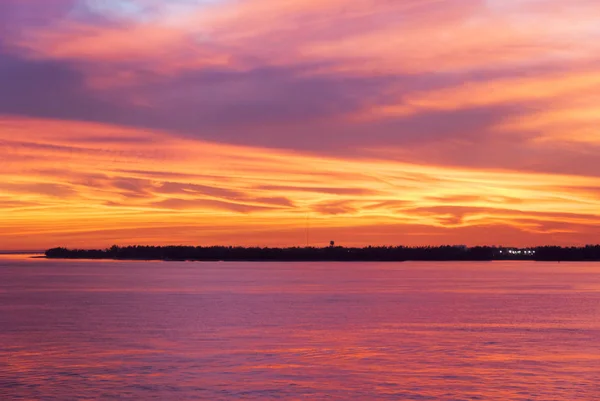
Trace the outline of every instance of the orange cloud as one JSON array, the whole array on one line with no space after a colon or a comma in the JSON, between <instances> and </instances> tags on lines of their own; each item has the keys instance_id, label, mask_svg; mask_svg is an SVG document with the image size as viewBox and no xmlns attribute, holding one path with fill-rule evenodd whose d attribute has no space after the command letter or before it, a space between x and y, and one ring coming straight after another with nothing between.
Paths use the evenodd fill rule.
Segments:
<instances>
[{"instance_id":1,"label":"orange cloud","mask_svg":"<svg viewBox=\"0 0 600 401\"><path fill-rule=\"evenodd\" d=\"M447 241L439 234L461 229L480 230L480 236L470 242L498 242L491 227L507 226L537 242L553 239L549 235L561 235L561 242L571 240L600 222L600 178L510 171L491 171L402 163L379 159L334 158L287 151L216 144L170 135L160 132L78 122L5 118L0 119L0 146L3 156L0 178L0 239L11 248L31 248L55 245L102 246L115 242L202 243L226 242L249 244L291 245L304 243L307 220L316 239L324 240L326 234L349 238L352 233L372 232L369 243L396 243L395 237L381 232L404 232L403 240L414 243ZM408 238L410 231L417 232L425 230L428 234ZM364 243L364 238L351 243ZM278 238L276 232L287 233Z\"/></svg>"},{"instance_id":2,"label":"orange cloud","mask_svg":"<svg viewBox=\"0 0 600 401\"><path fill-rule=\"evenodd\" d=\"M445 111L457 110L474 107L518 104L536 102L547 102L566 97L570 98L582 94L596 94L600 86L600 72L593 70L548 75L490 80L467 83L461 86L410 94L395 104L378 106L369 111L368 116L376 117L395 116L404 116L438 110Z\"/></svg>"}]
</instances>

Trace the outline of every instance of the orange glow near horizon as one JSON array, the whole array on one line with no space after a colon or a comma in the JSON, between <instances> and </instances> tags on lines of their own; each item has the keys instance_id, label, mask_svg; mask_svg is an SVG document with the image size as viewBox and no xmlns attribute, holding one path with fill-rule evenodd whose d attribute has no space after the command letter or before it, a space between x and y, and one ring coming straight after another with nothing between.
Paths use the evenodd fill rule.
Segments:
<instances>
[{"instance_id":1,"label":"orange glow near horizon","mask_svg":"<svg viewBox=\"0 0 600 401\"><path fill-rule=\"evenodd\" d=\"M325 157L297 152L217 144L151 131L88 123L4 118L0 120L0 141L5 157L0 175L0 236L3 246L9 249L38 248L62 245L82 247L99 247L113 244L232 244L289 246L305 244L308 224L308 241L314 245L325 244L331 237L346 245L403 243L415 245L466 242L473 244L577 242L580 235L600 224L599 196L600 178L412 164L379 159Z\"/></svg>"}]
</instances>

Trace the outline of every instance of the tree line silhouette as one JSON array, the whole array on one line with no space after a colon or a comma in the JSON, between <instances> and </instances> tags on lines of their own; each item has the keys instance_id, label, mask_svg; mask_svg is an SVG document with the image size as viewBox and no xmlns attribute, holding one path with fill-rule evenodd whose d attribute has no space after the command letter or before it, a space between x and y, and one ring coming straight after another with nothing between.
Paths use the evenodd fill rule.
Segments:
<instances>
[{"instance_id":1,"label":"tree line silhouette","mask_svg":"<svg viewBox=\"0 0 600 401\"><path fill-rule=\"evenodd\" d=\"M456 246L429 246L419 247L387 246L349 247L334 246L333 241L330 247L293 247L285 248L214 246L205 247L199 246L113 246L106 249L86 250L82 249L52 248L45 252L46 258L75 259L109 259L132 260L225 261L477 261L510 260L563 261L600 261L600 245L590 245L583 247L568 247L548 246L524 249L483 246L474 247Z\"/></svg>"}]
</instances>

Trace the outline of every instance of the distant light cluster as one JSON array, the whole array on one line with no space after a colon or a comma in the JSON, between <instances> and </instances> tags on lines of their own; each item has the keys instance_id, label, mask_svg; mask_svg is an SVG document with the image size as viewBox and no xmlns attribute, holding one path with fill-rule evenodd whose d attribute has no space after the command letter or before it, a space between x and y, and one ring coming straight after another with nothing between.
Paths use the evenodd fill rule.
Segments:
<instances>
[{"instance_id":1,"label":"distant light cluster","mask_svg":"<svg viewBox=\"0 0 600 401\"><path fill-rule=\"evenodd\" d=\"M517 255L535 255L536 253L536 251L535 250L525 249L510 249L506 251L508 254ZM504 250L500 250L500 254L504 254L505 252Z\"/></svg>"}]
</instances>

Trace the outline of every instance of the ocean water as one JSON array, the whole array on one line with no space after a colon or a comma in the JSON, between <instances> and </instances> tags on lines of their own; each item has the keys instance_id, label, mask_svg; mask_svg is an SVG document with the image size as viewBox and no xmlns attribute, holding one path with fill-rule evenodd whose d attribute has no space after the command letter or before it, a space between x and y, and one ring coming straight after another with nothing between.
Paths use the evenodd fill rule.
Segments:
<instances>
[{"instance_id":1,"label":"ocean water","mask_svg":"<svg viewBox=\"0 0 600 401\"><path fill-rule=\"evenodd\" d=\"M471 263L234 263L85 261L55 261L3 255L0 259L0 400L84 400L88 399L181 400L600 400L600 264L588 263L477 262Z\"/></svg>"}]
</instances>

